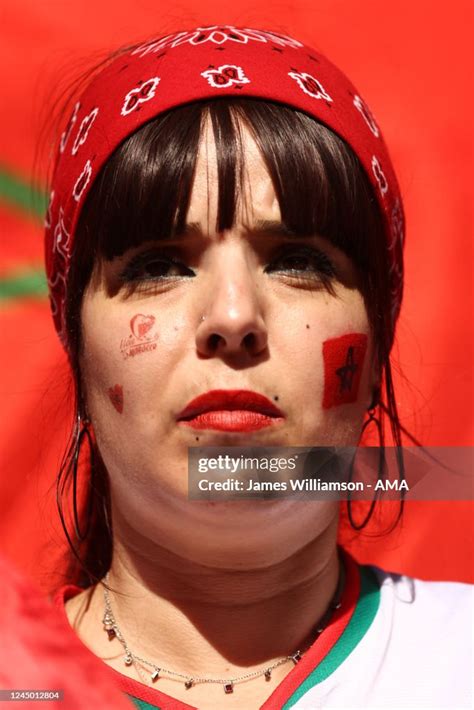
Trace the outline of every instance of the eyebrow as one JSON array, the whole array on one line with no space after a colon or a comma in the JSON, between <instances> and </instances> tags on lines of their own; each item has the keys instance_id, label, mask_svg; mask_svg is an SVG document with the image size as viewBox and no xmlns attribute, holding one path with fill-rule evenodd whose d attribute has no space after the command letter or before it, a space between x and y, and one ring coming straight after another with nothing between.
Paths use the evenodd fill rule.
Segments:
<instances>
[{"instance_id":1,"label":"eyebrow","mask_svg":"<svg viewBox=\"0 0 474 710\"><path fill-rule=\"evenodd\" d=\"M285 237L292 237L301 236L286 226L283 222L276 220L258 220L250 226L245 225L245 230L247 234L258 236L268 234ZM171 235L170 240L183 238L190 234L195 234L199 236L206 236L198 222L191 222L185 224L182 230Z\"/></svg>"},{"instance_id":2,"label":"eyebrow","mask_svg":"<svg viewBox=\"0 0 474 710\"><path fill-rule=\"evenodd\" d=\"M257 220L257 222L246 230L249 232L255 234L259 234L270 233L283 236L298 236L296 232L287 227L283 222L275 220Z\"/></svg>"}]
</instances>

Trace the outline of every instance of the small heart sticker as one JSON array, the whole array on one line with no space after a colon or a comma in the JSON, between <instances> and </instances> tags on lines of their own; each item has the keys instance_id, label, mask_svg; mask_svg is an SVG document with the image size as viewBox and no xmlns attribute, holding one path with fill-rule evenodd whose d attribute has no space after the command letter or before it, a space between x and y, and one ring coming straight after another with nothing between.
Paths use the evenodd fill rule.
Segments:
<instances>
[{"instance_id":1,"label":"small heart sticker","mask_svg":"<svg viewBox=\"0 0 474 710\"><path fill-rule=\"evenodd\" d=\"M134 336L140 339L144 337L151 329L155 323L155 317L151 315L136 314L131 320L130 323L130 327L132 332Z\"/></svg>"}]
</instances>

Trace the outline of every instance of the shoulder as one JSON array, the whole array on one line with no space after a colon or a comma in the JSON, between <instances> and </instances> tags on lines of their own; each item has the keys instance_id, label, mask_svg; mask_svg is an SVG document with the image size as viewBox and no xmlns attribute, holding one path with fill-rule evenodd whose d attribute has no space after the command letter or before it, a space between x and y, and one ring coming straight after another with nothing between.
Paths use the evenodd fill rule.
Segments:
<instances>
[{"instance_id":1,"label":"shoulder","mask_svg":"<svg viewBox=\"0 0 474 710\"><path fill-rule=\"evenodd\" d=\"M474 585L461 582L443 581L427 581L387 571L375 566L371 566L367 568L375 575L380 589L380 600L381 606L389 606L393 612L400 620L404 619L418 626L423 626L427 623L447 624L451 629L454 625L466 628L466 621L472 618L474 606Z\"/></svg>"},{"instance_id":2,"label":"shoulder","mask_svg":"<svg viewBox=\"0 0 474 710\"><path fill-rule=\"evenodd\" d=\"M311 708L317 694L325 707L378 708L422 707L439 708L472 708L472 636L474 605L474 586L458 582L427 581L391 572L372 566L362 566L360 598L354 614L360 628L355 630L357 642L340 666L316 688L308 693L299 707ZM365 607L366 614L356 614L358 607Z\"/></svg>"},{"instance_id":3,"label":"shoulder","mask_svg":"<svg viewBox=\"0 0 474 710\"><path fill-rule=\"evenodd\" d=\"M379 609L372 630L372 653L384 658L383 667L384 685L393 691L394 679L406 678L411 694L420 702L436 702L441 707L469 707L472 700L472 672L474 597L474 586L466 583L445 581L427 581L386 571L376 567L369 567L378 580L380 591Z\"/></svg>"}]
</instances>

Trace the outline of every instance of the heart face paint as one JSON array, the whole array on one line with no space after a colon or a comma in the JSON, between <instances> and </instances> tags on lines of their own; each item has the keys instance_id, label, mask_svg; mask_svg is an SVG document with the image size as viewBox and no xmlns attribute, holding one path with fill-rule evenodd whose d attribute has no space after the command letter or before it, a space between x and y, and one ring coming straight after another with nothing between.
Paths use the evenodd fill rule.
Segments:
<instances>
[{"instance_id":1,"label":"heart face paint","mask_svg":"<svg viewBox=\"0 0 474 710\"><path fill-rule=\"evenodd\" d=\"M110 400L118 413L122 414L124 401L123 398L123 386L116 384L115 386L108 389L108 393Z\"/></svg>"},{"instance_id":2,"label":"heart face paint","mask_svg":"<svg viewBox=\"0 0 474 710\"><path fill-rule=\"evenodd\" d=\"M151 351L157 348L156 342L159 336L156 332L151 332L155 323L155 317L152 315L136 314L130 321L130 328L131 332L129 336L121 341L120 348L124 359L142 353Z\"/></svg>"},{"instance_id":3,"label":"heart face paint","mask_svg":"<svg viewBox=\"0 0 474 710\"><path fill-rule=\"evenodd\" d=\"M324 409L344 404L355 402L358 397L359 386L367 347L367 335L358 333L352 333L336 338L323 341L324 379L324 393L322 405Z\"/></svg>"}]
</instances>

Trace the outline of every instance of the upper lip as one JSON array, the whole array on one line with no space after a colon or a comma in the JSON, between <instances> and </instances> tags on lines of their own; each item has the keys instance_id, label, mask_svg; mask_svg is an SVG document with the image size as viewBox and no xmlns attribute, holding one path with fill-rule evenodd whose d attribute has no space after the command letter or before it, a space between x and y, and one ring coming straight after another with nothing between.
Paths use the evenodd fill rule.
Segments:
<instances>
[{"instance_id":1,"label":"upper lip","mask_svg":"<svg viewBox=\"0 0 474 710\"><path fill-rule=\"evenodd\" d=\"M273 417L280 417L284 416L281 410L277 407L265 396L256 392L248 390L213 390L202 394L191 400L179 414L178 419L192 418L204 412L220 410L246 410L256 412Z\"/></svg>"}]
</instances>

